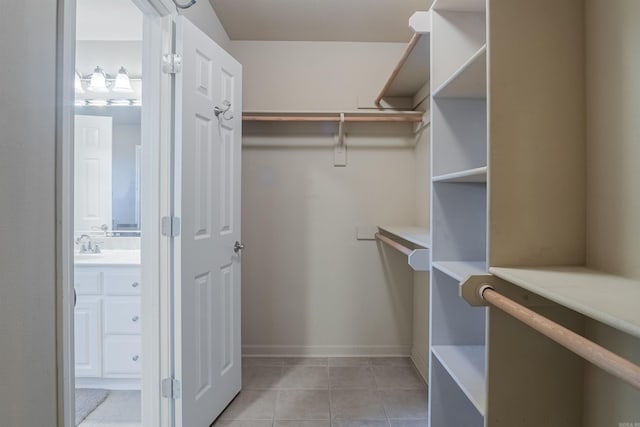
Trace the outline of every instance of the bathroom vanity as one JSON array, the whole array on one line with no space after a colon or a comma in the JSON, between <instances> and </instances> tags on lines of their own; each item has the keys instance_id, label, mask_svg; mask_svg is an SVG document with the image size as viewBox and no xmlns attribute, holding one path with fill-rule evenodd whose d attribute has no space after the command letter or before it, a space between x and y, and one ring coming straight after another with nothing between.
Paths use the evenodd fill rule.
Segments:
<instances>
[{"instance_id":1,"label":"bathroom vanity","mask_svg":"<svg viewBox=\"0 0 640 427\"><path fill-rule=\"evenodd\" d=\"M141 348L141 289L140 250L106 250L99 254L75 254L75 290L77 296L75 310L75 359L76 387L83 388L124 389L140 389L142 359Z\"/></svg>"}]
</instances>

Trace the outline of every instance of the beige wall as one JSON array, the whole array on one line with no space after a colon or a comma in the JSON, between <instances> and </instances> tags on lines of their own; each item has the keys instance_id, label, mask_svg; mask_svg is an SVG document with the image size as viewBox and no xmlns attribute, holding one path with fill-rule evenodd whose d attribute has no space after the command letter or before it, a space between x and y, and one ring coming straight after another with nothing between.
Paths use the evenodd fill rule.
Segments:
<instances>
[{"instance_id":1,"label":"beige wall","mask_svg":"<svg viewBox=\"0 0 640 427\"><path fill-rule=\"evenodd\" d=\"M55 96L56 0L26 0L12 3L2 3L0 15L0 51L2 55L0 86L0 218L0 385L0 425L5 426L53 426L56 421L56 391L55 226L54 212L55 176L54 162L55 150Z\"/></svg>"},{"instance_id":2,"label":"beige wall","mask_svg":"<svg viewBox=\"0 0 640 427\"><path fill-rule=\"evenodd\" d=\"M298 126L286 125L260 126L245 124L243 156L243 239L247 246L243 261L243 339L246 352L277 354L409 354L412 345L413 275L404 256L373 241L356 241L357 225L410 224L416 221L417 166L415 159L414 138L408 125L389 129L388 125L359 125L347 127L348 165L342 169L333 166L332 136L336 126ZM403 44L263 42L232 42L232 54L244 65L244 110L354 110L359 102L372 102L403 50ZM266 144L299 145L313 148L256 146Z\"/></svg>"},{"instance_id":3,"label":"beige wall","mask_svg":"<svg viewBox=\"0 0 640 427\"><path fill-rule=\"evenodd\" d=\"M587 64L587 154L588 161L587 192L587 261L590 266L617 274L640 280L640 167L640 123L638 119L640 110L640 52L638 45L640 38L640 3L636 0L586 0ZM614 426L627 422L640 423L640 392L587 364L585 379L585 425L589 427ZM631 337L595 322L590 322L587 326L589 337L605 345L640 365L640 340Z\"/></svg>"},{"instance_id":4,"label":"beige wall","mask_svg":"<svg viewBox=\"0 0 640 427\"><path fill-rule=\"evenodd\" d=\"M304 42L259 42L231 41L231 53L243 64L244 74L243 90L244 94L244 110L355 110L358 106L358 99L372 108L374 100L406 46L401 43Z\"/></svg>"}]
</instances>

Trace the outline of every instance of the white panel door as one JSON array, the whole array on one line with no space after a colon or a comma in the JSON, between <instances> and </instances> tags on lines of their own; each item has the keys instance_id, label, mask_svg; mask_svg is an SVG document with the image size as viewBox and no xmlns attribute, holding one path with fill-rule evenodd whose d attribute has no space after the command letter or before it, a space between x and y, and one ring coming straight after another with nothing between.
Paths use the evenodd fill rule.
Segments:
<instances>
[{"instance_id":1,"label":"white panel door","mask_svg":"<svg viewBox=\"0 0 640 427\"><path fill-rule=\"evenodd\" d=\"M101 227L104 223L111 229L112 207L112 117L75 115L74 162L74 225L76 231L89 231Z\"/></svg>"},{"instance_id":2,"label":"white panel door","mask_svg":"<svg viewBox=\"0 0 640 427\"><path fill-rule=\"evenodd\" d=\"M176 76L176 131L174 189L176 216L181 219L181 233L174 240L174 314L175 376L181 383L181 396L175 403L176 425L184 427L208 427L241 389L240 297L241 293L240 255L234 251L234 244L240 241L241 101L241 65L183 16L177 19L176 49L182 60L182 69ZM216 117L213 108L225 106L225 102L232 104L229 111Z\"/></svg>"}]
</instances>

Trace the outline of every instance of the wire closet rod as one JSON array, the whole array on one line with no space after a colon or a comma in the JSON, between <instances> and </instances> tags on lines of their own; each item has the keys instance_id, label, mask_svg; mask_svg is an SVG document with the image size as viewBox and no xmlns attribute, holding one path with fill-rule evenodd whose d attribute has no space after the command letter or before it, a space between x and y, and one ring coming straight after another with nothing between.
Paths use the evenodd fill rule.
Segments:
<instances>
[{"instance_id":1,"label":"wire closet rod","mask_svg":"<svg viewBox=\"0 0 640 427\"><path fill-rule=\"evenodd\" d=\"M413 252L413 250L406 247L397 242L390 238L380 233L376 233L375 238L383 242L402 253L408 256Z\"/></svg>"},{"instance_id":2,"label":"wire closet rod","mask_svg":"<svg viewBox=\"0 0 640 427\"><path fill-rule=\"evenodd\" d=\"M491 305L500 309L534 329L598 367L630 384L640 391L640 367L599 345L545 317L521 305L497 292L488 284L479 289L480 296Z\"/></svg>"}]
</instances>

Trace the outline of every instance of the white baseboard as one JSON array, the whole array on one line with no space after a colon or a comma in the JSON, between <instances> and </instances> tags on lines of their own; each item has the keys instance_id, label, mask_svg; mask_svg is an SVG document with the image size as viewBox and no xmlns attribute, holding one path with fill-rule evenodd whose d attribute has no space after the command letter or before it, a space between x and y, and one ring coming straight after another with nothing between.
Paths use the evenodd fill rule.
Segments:
<instances>
[{"instance_id":1,"label":"white baseboard","mask_svg":"<svg viewBox=\"0 0 640 427\"><path fill-rule=\"evenodd\" d=\"M424 354L414 347L411 352L411 358L416 368L424 380L427 385L428 383L428 357Z\"/></svg>"},{"instance_id":2,"label":"white baseboard","mask_svg":"<svg viewBox=\"0 0 640 427\"><path fill-rule=\"evenodd\" d=\"M347 356L410 356L410 346L309 346L287 345L246 345L242 347L243 355L248 356L321 356L325 357L330 356L334 357Z\"/></svg>"}]
</instances>

